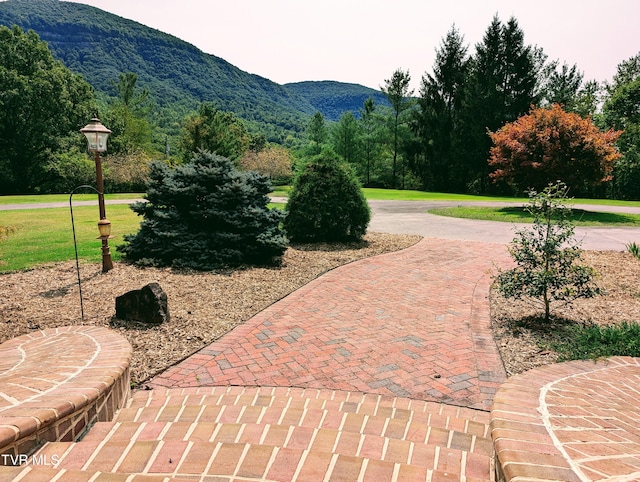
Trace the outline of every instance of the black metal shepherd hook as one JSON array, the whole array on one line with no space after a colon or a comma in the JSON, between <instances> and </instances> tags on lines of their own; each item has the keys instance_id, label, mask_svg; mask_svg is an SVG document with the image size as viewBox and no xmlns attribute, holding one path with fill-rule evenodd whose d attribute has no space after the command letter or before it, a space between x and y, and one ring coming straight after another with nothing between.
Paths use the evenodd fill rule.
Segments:
<instances>
[{"instance_id":1,"label":"black metal shepherd hook","mask_svg":"<svg viewBox=\"0 0 640 482\"><path fill-rule=\"evenodd\" d=\"M71 191L69 200L71 220L72 224L73 237L75 253L76 267L79 290L81 313L81 318L84 323L84 313L83 302L80 273L78 251L77 246L75 226L73 212L72 202L72 198L76 191L80 189L86 188L95 191L98 195L102 194L92 186L88 185L82 185L75 188Z\"/></svg>"}]
</instances>

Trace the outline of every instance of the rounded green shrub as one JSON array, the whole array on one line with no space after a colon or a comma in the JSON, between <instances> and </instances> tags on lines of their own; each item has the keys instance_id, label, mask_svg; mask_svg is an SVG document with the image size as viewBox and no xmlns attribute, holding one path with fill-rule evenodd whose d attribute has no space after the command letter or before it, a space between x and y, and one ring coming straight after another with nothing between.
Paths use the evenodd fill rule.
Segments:
<instances>
[{"instance_id":1,"label":"rounded green shrub","mask_svg":"<svg viewBox=\"0 0 640 482\"><path fill-rule=\"evenodd\" d=\"M357 179L350 166L340 160L332 150L325 150L320 154L311 159L296 178L286 208L284 227L291 241L309 242L360 240L364 236L370 219L370 210Z\"/></svg>"},{"instance_id":2,"label":"rounded green shrub","mask_svg":"<svg viewBox=\"0 0 640 482\"><path fill-rule=\"evenodd\" d=\"M251 171L241 172L229 159L202 150L188 163L172 169L162 162L151 162L146 196L147 202L137 202L131 209L144 218L137 234L125 236L125 244L117 248L129 260L141 265L166 266L204 270L247 264L261 265L278 263L288 243L280 226L285 213L268 207L270 184L266 177Z\"/></svg>"}]
</instances>

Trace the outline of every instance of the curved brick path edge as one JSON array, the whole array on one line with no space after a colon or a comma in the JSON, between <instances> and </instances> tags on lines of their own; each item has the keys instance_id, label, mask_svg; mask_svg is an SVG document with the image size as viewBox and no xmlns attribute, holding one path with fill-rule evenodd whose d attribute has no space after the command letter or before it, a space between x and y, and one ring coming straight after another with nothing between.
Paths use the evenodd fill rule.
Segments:
<instances>
[{"instance_id":1,"label":"curved brick path edge","mask_svg":"<svg viewBox=\"0 0 640 482\"><path fill-rule=\"evenodd\" d=\"M490 425L502 480L534 481L557 481L574 482L599 480L640 481L640 405L640 358L615 357L606 360L594 361L574 361L544 366L512 377L501 387L495 398Z\"/></svg>"},{"instance_id":2,"label":"curved brick path edge","mask_svg":"<svg viewBox=\"0 0 640 482\"><path fill-rule=\"evenodd\" d=\"M330 271L276 303L202 350L156 377L148 385L152 387L186 387L220 385L285 386L356 391L434 401L486 410L490 410L495 392L506 377L504 369L490 330L488 293L494 266L510 262L504 245L425 238L417 244L404 250L358 261Z\"/></svg>"}]
</instances>

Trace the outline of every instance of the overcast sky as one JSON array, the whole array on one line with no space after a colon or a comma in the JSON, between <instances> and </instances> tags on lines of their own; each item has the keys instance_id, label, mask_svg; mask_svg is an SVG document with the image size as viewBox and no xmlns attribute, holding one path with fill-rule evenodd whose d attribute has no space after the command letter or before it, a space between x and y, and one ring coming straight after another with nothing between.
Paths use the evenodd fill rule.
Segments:
<instances>
[{"instance_id":1,"label":"overcast sky","mask_svg":"<svg viewBox=\"0 0 640 482\"><path fill-rule=\"evenodd\" d=\"M280 84L308 80L334 80L359 84L378 89L398 67L410 71L413 88L417 91L422 74L432 71L435 50L453 24L463 34L471 54L496 13L504 23L514 15L525 35L525 43L542 47L549 58L577 66L585 75L585 80L610 81L619 63L640 52L640 0L415 0L77 0L170 34L195 45L205 52L222 58L245 71L263 76Z\"/></svg>"}]
</instances>

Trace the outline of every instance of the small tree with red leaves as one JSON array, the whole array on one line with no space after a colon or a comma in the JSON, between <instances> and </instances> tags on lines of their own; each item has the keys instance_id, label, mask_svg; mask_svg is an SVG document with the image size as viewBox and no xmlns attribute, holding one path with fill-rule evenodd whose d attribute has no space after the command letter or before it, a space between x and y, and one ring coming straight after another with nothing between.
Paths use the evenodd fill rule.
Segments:
<instances>
[{"instance_id":1,"label":"small tree with red leaves","mask_svg":"<svg viewBox=\"0 0 640 482\"><path fill-rule=\"evenodd\" d=\"M504 181L520 192L525 192L531 189L540 191L550 183L560 180L575 193L583 193L589 188L604 182L611 180L615 162L622 156L613 145L622 132L610 130L603 133L595 126L590 118L583 118L576 114L566 112L557 103L548 108L532 108L529 114L522 116L514 122L505 125L495 133L489 133L494 144L490 152L489 165L496 169L490 175L494 182Z\"/></svg>"}]
</instances>

